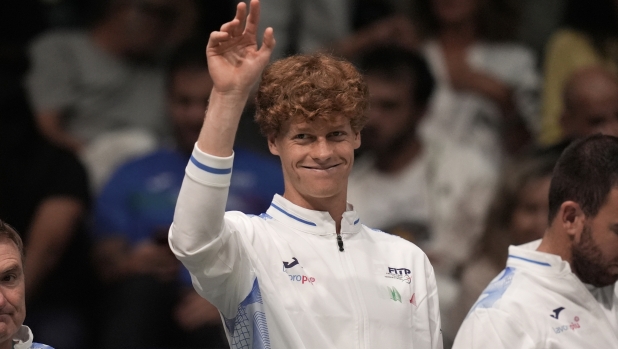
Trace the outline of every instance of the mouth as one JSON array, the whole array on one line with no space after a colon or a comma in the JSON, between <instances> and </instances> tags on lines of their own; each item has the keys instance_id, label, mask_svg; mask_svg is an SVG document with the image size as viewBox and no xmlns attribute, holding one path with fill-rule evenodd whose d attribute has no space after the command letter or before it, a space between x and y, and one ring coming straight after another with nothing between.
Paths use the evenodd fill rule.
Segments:
<instances>
[{"instance_id":1,"label":"mouth","mask_svg":"<svg viewBox=\"0 0 618 349\"><path fill-rule=\"evenodd\" d=\"M339 164L335 164L323 166L300 166L301 168L314 171L327 172L332 171L338 168L341 164L342 163L337 163Z\"/></svg>"}]
</instances>

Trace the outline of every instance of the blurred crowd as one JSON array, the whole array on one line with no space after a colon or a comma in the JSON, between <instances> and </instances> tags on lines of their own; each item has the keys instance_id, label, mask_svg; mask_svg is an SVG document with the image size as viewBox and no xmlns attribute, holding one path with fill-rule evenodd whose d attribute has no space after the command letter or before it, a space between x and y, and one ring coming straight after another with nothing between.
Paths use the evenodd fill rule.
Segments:
<instances>
[{"instance_id":1,"label":"blurred crowd","mask_svg":"<svg viewBox=\"0 0 618 349\"><path fill-rule=\"evenodd\" d=\"M4 0L0 5L0 169L0 218L14 226L24 239L27 310L26 324L31 327L37 340L57 348L226 348L227 344L218 311L193 290L190 277L168 249L167 235L184 172L202 123L212 85L204 53L209 33L234 16L236 0ZM618 136L618 3L613 0L385 0L262 0L262 29L273 26L277 43L273 59L299 53L322 51L350 59L364 74L370 90L370 113L347 194L365 225L411 240L427 253L436 271L445 344L448 348L466 314L486 286L505 266L508 246L540 239L547 226L548 191L553 165L564 148L574 139L599 132ZM280 163L270 153L253 120L253 105L248 105L242 118L236 141L234 170L227 209L259 214L266 211L274 194L284 192Z\"/></svg>"}]
</instances>

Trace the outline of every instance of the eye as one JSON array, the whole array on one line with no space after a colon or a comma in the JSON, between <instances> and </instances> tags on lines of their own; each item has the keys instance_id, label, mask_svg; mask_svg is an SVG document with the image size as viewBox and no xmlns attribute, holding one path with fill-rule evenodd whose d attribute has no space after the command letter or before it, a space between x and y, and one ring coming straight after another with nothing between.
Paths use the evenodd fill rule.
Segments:
<instances>
[{"instance_id":1,"label":"eye","mask_svg":"<svg viewBox=\"0 0 618 349\"><path fill-rule=\"evenodd\" d=\"M347 134L346 132L342 131L335 131L330 133L330 137L337 139L339 139L344 138Z\"/></svg>"},{"instance_id":2,"label":"eye","mask_svg":"<svg viewBox=\"0 0 618 349\"><path fill-rule=\"evenodd\" d=\"M306 134L298 134L294 136L293 139L296 139L303 140L308 138L308 135Z\"/></svg>"},{"instance_id":3,"label":"eye","mask_svg":"<svg viewBox=\"0 0 618 349\"><path fill-rule=\"evenodd\" d=\"M7 274L2 277L2 282L14 282L17 278L18 277L14 274Z\"/></svg>"}]
</instances>

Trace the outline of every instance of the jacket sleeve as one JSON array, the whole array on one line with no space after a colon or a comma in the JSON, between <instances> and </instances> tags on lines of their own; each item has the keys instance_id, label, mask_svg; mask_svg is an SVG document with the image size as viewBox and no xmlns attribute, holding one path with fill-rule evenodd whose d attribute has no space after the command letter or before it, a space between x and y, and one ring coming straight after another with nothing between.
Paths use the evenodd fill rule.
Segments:
<instances>
[{"instance_id":1,"label":"jacket sleeve","mask_svg":"<svg viewBox=\"0 0 618 349\"><path fill-rule=\"evenodd\" d=\"M453 349L483 349L487 348L498 349L528 349L541 348L541 346L537 346L518 321L510 314L500 310L494 309L476 309L469 314L457 333L453 347Z\"/></svg>"},{"instance_id":2,"label":"jacket sleeve","mask_svg":"<svg viewBox=\"0 0 618 349\"><path fill-rule=\"evenodd\" d=\"M429 322L429 327L431 338L431 349L443 349L443 337L441 325L441 321L437 286L434 272L432 267L431 272L428 277L428 308L430 317Z\"/></svg>"},{"instance_id":3,"label":"jacket sleeve","mask_svg":"<svg viewBox=\"0 0 618 349\"><path fill-rule=\"evenodd\" d=\"M238 305L250 291L255 277L242 235L251 229L248 218L240 213L226 214L225 209L232 171L233 155L226 158L215 157L202 152L196 146L186 168L186 172L176 206L174 217L169 233L169 244L174 253L190 272L193 284L197 292L213 304L229 319L236 314Z\"/></svg>"}]
</instances>

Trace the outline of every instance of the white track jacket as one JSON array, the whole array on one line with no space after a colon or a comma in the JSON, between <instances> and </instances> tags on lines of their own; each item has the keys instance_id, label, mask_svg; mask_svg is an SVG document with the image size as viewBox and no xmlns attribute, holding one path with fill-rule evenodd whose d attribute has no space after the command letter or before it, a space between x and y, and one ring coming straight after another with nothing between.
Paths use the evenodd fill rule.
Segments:
<instances>
[{"instance_id":1,"label":"white track jacket","mask_svg":"<svg viewBox=\"0 0 618 349\"><path fill-rule=\"evenodd\" d=\"M239 212L224 212L230 180L233 157L219 158L203 153L196 147L187 168L169 237L170 247L191 273L194 286L198 293L215 305L221 313L231 348L315 349L376 348L424 348L431 349L442 348L438 299L433 269L424 253L416 246L398 237L370 229L362 225L355 211L351 210L344 213L341 225L344 251L340 252L337 244L335 223L328 213L304 209L277 195L266 213L259 216L249 216Z\"/></svg>"},{"instance_id":2,"label":"white track jacket","mask_svg":"<svg viewBox=\"0 0 618 349\"><path fill-rule=\"evenodd\" d=\"M571 272L570 265L558 256L536 251L540 240L521 246L510 246L506 269L495 278L485 290L466 318L456 337L453 349L486 349L579 349L583 348L608 349L618 348L618 289L613 285L601 288L595 288L584 284Z\"/></svg>"}]
</instances>

